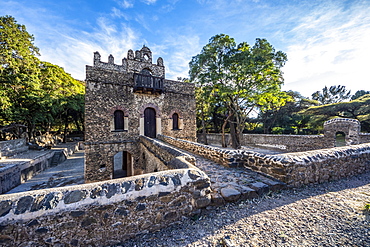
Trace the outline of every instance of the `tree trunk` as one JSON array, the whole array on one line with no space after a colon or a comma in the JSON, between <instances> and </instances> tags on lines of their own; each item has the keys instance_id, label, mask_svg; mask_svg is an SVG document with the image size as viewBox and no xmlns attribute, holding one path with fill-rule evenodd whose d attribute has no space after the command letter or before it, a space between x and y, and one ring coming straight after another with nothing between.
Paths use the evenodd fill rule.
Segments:
<instances>
[{"instance_id":1,"label":"tree trunk","mask_svg":"<svg viewBox=\"0 0 370 247\"><path fill-rule=\"evenodd\" d=\"M63 138L63 143L66 143L67 132L68 126L68 114L66 114L65 119L64 131Z\"/></svg>"},{"instance_id":2,"label":"tree trunk","mask_svg":"<svg viewBox=\"0 0 370 247\"><path fill-rule=\"evenodd\" d=\"M240 147L240 143L236 127L235 126L235 122L233 121L231 121L229 122L230 126L230 133L232 141L232 147L235 149L239 149ZM235 120L235 117L234 117L230 120Z\"/></svg>"}]
</instances>

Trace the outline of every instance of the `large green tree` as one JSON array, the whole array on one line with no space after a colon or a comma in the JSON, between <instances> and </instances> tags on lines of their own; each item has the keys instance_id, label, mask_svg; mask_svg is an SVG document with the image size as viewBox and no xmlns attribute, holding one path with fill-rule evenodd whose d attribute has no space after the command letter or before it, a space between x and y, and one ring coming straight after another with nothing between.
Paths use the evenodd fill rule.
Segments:
<instances>
[{"instance_id":1,"label":"large green tree","mask_svg":"<svg viewBox=\"0 0 370 247\"><path fill-rule=\"evenodd\" d=\"M61 125L65 127L66 123L74 122L81 130L83 107L83 100L84 88L83 83L74 79L60 67L47 62L41 62L37 57L39 50L34 44L34 37L28 33L25 26L17 23L13 17L9 16L0 17L0 125L18 124L27 126L29 138L34 138L36 130L47 132L52 129L61 129Z\"/></svg>"},{"instance_id":2,"label":"large green tree","mask_svg":"<svg viewBox=\"0 0 370 247\"><path fill-rule=\"evenodd\" d=\"M34 39L33 36L28 33L25 26L18 24L14 18L10 16L4 16L0 18L0 101L1 117L5 120L12 120L16 108L20 113L24 112L20 108L26 108L34 103L33 100L40 95L40 82L39 77L40 71L39 66L39 61L36 55L40 54L38 49L33 43Z\"/></svg>"},{"instance_id":3,"label":"large green tree","mask_svg":"<svg viewBox=\"0 0 370 247\"><path fill-rule=\"evenodd\" d=\"M240 144L241 136L246 125L245 123L248 116L253 110L260 109L264 110L284 105L288 97L285 92L280 91L283 80L281 69L284 65L287 59L286 54L280 51L276 52L272 45L264 39L257 39L253 47L244 42L237 45L234 39L224 34L213 36L207 45L203 47L201 53L191 59L190 66L190 80L196 84L196 86L201 87L203 92L213 99L213 103L218 102L223 106L226 111L224 114L224 122L222 128L222 133L225 134L225 127L228 122L234 148L239 148Z\"/></svg>"}]
</instances>

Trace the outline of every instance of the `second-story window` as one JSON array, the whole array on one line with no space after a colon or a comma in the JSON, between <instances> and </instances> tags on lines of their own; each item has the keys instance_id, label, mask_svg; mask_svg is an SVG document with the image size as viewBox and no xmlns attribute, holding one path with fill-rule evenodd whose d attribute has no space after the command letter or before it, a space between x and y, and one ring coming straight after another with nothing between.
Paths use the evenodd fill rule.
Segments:
<instances>
[{"instance_id":1,"label":"second-story window","mask_svg":"<svg viewBox=\"0 0 370 247\"><path fill-rule=\"evenodd\" d=\"M114 130L117 131L123 131L124 129L124 115L123 111L119 110L116 110L114 113Z\"/></svg>"},{"instance_id":2,"label":"second-story window","mask_svg":"<svg viewBox=\"0 0 370 247\"><path fill-rule=\"evenodd\" d=\"M174 130L178 130L179 128L179 115L176 113L175 112L172 116L172 121L173 125L172 129Z\"/></svg>"}]
</instances>

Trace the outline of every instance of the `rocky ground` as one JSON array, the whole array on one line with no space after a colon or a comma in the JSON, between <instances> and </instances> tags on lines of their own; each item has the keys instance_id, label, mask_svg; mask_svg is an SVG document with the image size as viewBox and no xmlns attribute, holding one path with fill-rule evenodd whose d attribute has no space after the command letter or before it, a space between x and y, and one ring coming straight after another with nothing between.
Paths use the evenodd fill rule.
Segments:
<instances>
[{"instance_id":1,"label":"rocky ground","mask_svg":"<svg viewBox=\"0 0 370 247\"><path fill-rule=\"evenodd\" d=\"M307 186L296 189L288 189L266 195L260 198L232 203L219 207L204 209L200 214L190 218L184 218L181 223L175 224L157 232L140 235L135 238L125 242L121 245L126 247L143 246L281 246L370 246L370 213L364 210L364 205L370 202L370 172L333 182Z\"/></svg>"}]
</instances>

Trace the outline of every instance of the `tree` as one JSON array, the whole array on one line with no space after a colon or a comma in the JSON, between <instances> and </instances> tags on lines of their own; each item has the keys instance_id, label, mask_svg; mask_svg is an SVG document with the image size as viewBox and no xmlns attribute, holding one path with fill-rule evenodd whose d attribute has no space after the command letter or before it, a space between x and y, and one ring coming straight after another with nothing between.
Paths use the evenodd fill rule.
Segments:
<instances>
[{"instance_id":1,"label":"tree","mask_svg":"<svg viewBox=\"0 0 370 247\"><path fill-rule=\"evenodd\" d=\"M327 86L324 87L320 93L320 91L316 91L316 92L312 94L312 99L317 100L321 106L322 105L336 103L344 101L351 98L351 90L347 91L344 86L338 85L336 86L331 86L328 90Z\"/></svg>"},{"instance_id":2,"label":"tree","mask_svg":"<svg viewBox=\"0 0 370 247\"><path fill-rule=\"evenodd\" d=\"M347 102L342 102L331 104L311 107L303 111L302 110L302 114L307 114L316 115L319 119L323 119L327 120L334 117L352 118L360 121L362 126L363 130L370 131L370 94L366 94L354 100Z\"/></svg>"},{"instance_id":3,"label":"tree","mask_svg":"<svg viewBox=\"0 0 370 247\"><path fill-rule=\"evenodd\" d=\"M364 95L369 94L370 94L370 91L360 90L358 90L353 96L352 94L351 100L354 100L359 98Z\"/></svg>"},{"instance_id":4,"label":"tree","mask_svg":"<svg viewBox=\"0 0 370 247\"><path fill-rule=\"evenodd\" d=\"M26 26L18 24L14 18L10 16L0 17L0 125L18 124L27 126L29 139L33 139L36 130L46 132L64 122L69 122L60 119L73 118L76 125L79 128L83 121L83 102L84 87L83 83L74 79L60 67L47 62L42 62L35 56L39 55L39 49L33 44L34 38L26 30Z\"/></svg>"},{"instance_id":5,"label":"tree","mask_svg":"<svg viewBox=\"0 0 370 247\"><path fill-rule=\"evenodd\" d=\"M258 118L263 123L264 129L264 133L269 133L273 130L273 133L288 134L299 134L301 130L307 126L310 119L310 115L299 114L299 112L312 106L316 105L316 101L307 98L303 96L298 92L290 91L286 92L290 97L290 100L287 101L285 105L277 109L271 109L267 111L261 111Z\"/></svg>"},{"instance_id":6,"label":"tree","mask_svg":"<svg viewBox=\"0 0 370 247\"><path fill-rule=\"evenodd\" d=\"M280 51L276 52L274 48L264 39L256 39L256 44L252 47L245 42L236 45L234 39L224 34L220 34L211 38L209 43L203 47L201 53L191 59L190 66L190 80L198 86L207 89L209 95L223 106L226 111L224 115L224 122L222 126L222 132L224 137L226 124L228 123L230 127L230 131L234 148L240 148L240 140L249 114L256 108L265 109L270 109L272 106L277 107L284 105L287 99L287 95L280 90L283 80L281 68L285 63L287 59L285 53Z\"/></svg>"}]
</instances>

